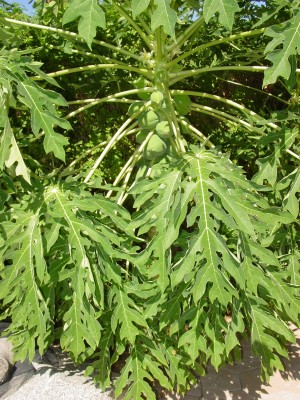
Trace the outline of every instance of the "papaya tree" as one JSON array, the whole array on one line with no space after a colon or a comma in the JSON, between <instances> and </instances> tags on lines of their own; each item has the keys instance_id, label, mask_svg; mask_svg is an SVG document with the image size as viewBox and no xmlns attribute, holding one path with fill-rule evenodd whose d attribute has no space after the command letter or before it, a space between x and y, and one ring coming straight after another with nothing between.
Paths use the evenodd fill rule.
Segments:
<instances>
[{"instance_id":1,"label":"papaya tree","mask_svg":"<svg viewBox=\"0 0 300 400\"><path fill-rule=\"evenodd\" d=\"M253 21L242 9L243 3L236 0L131 0L119 1L73 0L68 3L55 1L57 18L48 18L52 25L27 18L0 17L0 35L2 41L0 75L1 178L0 295L3 317L12 320L7 332L14 345L17 359L33 358L36 346L41 354L56 340L76 363L90 362L87 372L105 389L114 383L116 397L124 393L125 399L155 399L154 381L170 391L185 392L210 363L216 369L241 357L241 338L250 338L253 352L261 358L261 378L267 381L276 369L283 369L281 357L288 357L287 344L296 342L290 324L299 324L299 226L298 222L299 164L299 77L300 1L277 0L260 9L256 4L257 18ZM108 137L70 160L72 118L111 103L121 105L120 126ZM221 80L251 91L251 86L238 82L233 76L243 73L260 80L262 86L253 88L256 95L275 98L280 107L263 115L234 98L219 94L217 87ZM48 72L39 60L39 48L21 48L19 41L20 32L43 32L44 42L56 55L78 57L79 65ZM109 182L102 179L101 169L124 140L130 141L128 158ZM64 91L64 83L72 75L84 86L93 78L95 96L71 100ZM14 109L31 116L31 130L27 139L15 128ZM32 146L38 146L57 160L50 172L40 159L35 160L28 154ZM256 149L255 168L245 172L239 162L250 146ZM208 130L199 115L219 121L218 130ZM111 369L120 358L124 361L118 378L111 382ZM233 135L238 136L239 149L233 149ZM272 94L274 84L281 88L280 93ZM97 87L97 83L106 79L109 84Z\"/></svg>"}]
</instances>

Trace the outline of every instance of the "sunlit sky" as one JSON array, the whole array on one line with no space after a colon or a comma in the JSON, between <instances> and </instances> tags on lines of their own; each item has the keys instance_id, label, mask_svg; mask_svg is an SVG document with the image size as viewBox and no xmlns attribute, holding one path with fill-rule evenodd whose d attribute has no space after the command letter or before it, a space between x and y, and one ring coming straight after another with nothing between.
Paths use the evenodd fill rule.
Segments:
<instances>
[{"instance_id":1,"label":"sunlit sky","mask_svg":"<svg viewBox=\"0 0 300 400\"><path fill-rule=\"evenodd\" d=\"M27 9L28 13L29 13L33 11L32 5L33 3L33 1L31 1L31 5L29 1L30 0L14 0L16 1L10 0L6 0L6 2L10 4L17 3L21 5L24 9L25 12Z\"/></svg>"}]
</instances>

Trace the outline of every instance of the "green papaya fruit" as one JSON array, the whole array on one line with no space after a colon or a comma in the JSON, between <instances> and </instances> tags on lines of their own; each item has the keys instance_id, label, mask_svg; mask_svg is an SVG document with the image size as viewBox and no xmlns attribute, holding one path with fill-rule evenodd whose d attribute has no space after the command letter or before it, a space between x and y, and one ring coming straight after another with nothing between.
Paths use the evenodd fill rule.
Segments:
<instances>
[{"instance_id":1,"label":"green papaya fruit","mask_svg":"<svg viewBox=\"0 0 300 400\"><path fill-rule=\"evenodd\" d=\"M128 109L127 114L131 116L135 113L143 106L144 106L145 103L140 101L132 103Z\"/></svg>"},{"instance_id":2,"label":"green papaya fruit","mask_svg":"<svg viewBox=\"0 0 300 400\"><path fill-rule=\"evenodd\" d=\"M150 129L155 127L159 121L159 116L153 111L151 110L144 113L142 113L139 119L139 123L142 128Z\"/></svg>"},{"instance_id":3,"label":"green papaya fruit","mask_svg":"<svg viewBox=\"0 0 300 400\"><path fill-rule=\"evenodd\" d=\"M156 131L158 135L162 138L170 138L172 135L171 128L168 122L169 121L160 121L156 126Z\"/></svg>"},{"instance_id":4,"label":"green papaya fruit","mask_svg":"<svg viewBox=\"0 0 300 400\"><path fill-rule=\"evenodd\" d=\"M140 77L133 82L133 83L135 87L139 89L143 89L148 86L151 86L151 82L147 80L147 79L143 77ZM143 100L147 100L147 102L150 98L150 93L138 93L138 97L142 99Z\"/></svg>"},{"instance_id":5,"label":"green papaya fruit","mask_svg":"<svg viewBox=\"0 0 300 400\"><path fill-rule=\"evenodd\" d=\"M163 101L164 97L163 93L159 92L161 91L157 91L152 93L150 98L153 103L159 104Z\"/></svg>"},{"instance_id":6,"label":"green papaya fruit","mask_svg":"<svg viewBox=\"0 0 300 400\"><path fill-rule=\"evenodd\" d=\"M138 132L136 136L136 142L140 144L144 141L147 136L149 132L148 130L142 130Z\"/></svg>"},{"instance_id":7,"label":"green papaya fruit","mask_svg":"<svg viewBox=\"0 0 300 400\"><path fill-rule=\"evenodd\" d=\"M152 160L159 156L163 155L166 151L167 147L166 144L163 139L161 139L158 135L154 134L153 134L146 146L144 151L144 155L147 160Z\"/></svg>"}]
</instances>

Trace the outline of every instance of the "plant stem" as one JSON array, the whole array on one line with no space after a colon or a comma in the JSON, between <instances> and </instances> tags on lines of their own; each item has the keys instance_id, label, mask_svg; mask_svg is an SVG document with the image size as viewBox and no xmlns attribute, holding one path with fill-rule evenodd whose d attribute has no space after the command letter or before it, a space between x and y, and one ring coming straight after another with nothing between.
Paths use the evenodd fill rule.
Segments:
<instances>
[{"instance_id":1,"label":"plant stem","mask_svg":"<svg viewBox=\"0 0 300 400\"><path fill-rule=\"evenodd\" d=\"M118 10L118 11L128 22L136 31L144 41L147 46L150 50L153 50L152 45L146 34L142 30L130 16L126 11L124 8L119 5L113 0L112 2L114 7Z\"/></svg>"},{"instance_id":2,"label":"plant stem","mask_svg":"<svg viewBox=\"0 0 300 400\"><path fill-rule=\"evenodd\" d=\"M83 183L87 183L90 179L102 161L106 155L114 145L115 144L117 139L127 127L127 126L131 124L133 120L141 114L151 103L151 101L148 101L148 102L129 118L125 121L115 134L110 140L98 159L97 159L92 168L86 177ZM131 127L135 126L137 123L136 121Z\"/></svg>"},{"instance_id":3,"label":"plant stem","mask_svg":"<svg viewBox=\"0 0 300 400\"><path fill-rule=\"evenodd\" d=\"M289 149L285 149L287 150L285 151L294 157L298 160L300 160L300 156L295 153Z\"/></svg>"},{"instance_id":4,"label":"plant stem","mask_svg":"<svg viewBox=\"0 0 300 400\"><path fill-rule=\"evenodd\" d=\"M180 49L180 48L196 31L204 22L204 18L205 17L201 16L191 24L178 38L176 42L166 48L170 52L176 48Z\"/></svg>"},{"instance_id":5,"label":"plant stem","mask_svg":"<svg viewBox=\"0 0 300 400\"><path fill-rule=\"evenodd\" d=\"M80 161L88 155L93 153L100 148L103 147L108 144L108 141L104 141L95 146L94 147L87 150L81 155L70 163L59 175L60 178L64 176L68 175L71 173L69 171ZM134 129L124 131L122 135L119 136L116 142L120 141L123 137L137 132L141 129L137 128L136 128Z\"/></svg>"},{"instance_id":6,"label":"plant stem","mask_svg":"<svg viewBox=\"0 0 300 400\"><path fill-rule=\"evenodd\" d=\"M264 33L267 28L262 28L256 30L248 31L237 34L234 34L224 38L219 39L200 45L176 58L168 63L167 66L168 68L174 65L175 65L182 60L197 52L199 52L209 47L215 46L230 41L241 39L245 37L247 37L259 35Z\"/></svg>"},{"instance_id":7,"label":"plant stem","mask_svg":"<svg viewBox=\"0 0 300 400\"><path fill-rule=\"evenodd\" d=\"M75 39L76 40L83 43L87 43L81 37L81 36L73 32L67 31L62 29L41 25L13 19L5 17L0 17L0 21L3 21L18 25L25 26L31 28L33 28L52 32ZM103 41L95 40L94 38L93 43L110 49L117 52L132 58L140 62L141 61L141 57L129 51L123 49L117 46L112 45L107 43Z\"/></svg>"},{"instance_id":8,"label":"plant stem","mask_svg":"<svg viewBox=\"0 0 300 400\"><path fill-rule=\"evenodd\" d=\"M169 110L171 114L172 115L167 115L167 118L170 125L174 133L176 143L177 143L179 150L182 154L186 152L183 141L182 140L181 134L177 119L176 113L173 105L171 95L170 97L170 92L168 89L167 93L166 91L167 95L166 101L168 105Z\"/></svg>"},{"instance_id":9,"label":"plant stem","mask_svg":"<svg viewBox=\"0 0 300 400\"><path fill-rule=\"evenodd\" d=\"M205 114L210 115L214 117L222 120L226 122L229 120L233 121L239 125L243 125L246 129L259 133L260 135L262 134L261 130L255 127L249 123L241 119L231 115L223 111L217 110L211 107L195 104L197 103L192 103L192 106L193 110L198 111Z\"/></svg>"},{"instance_id":10,"label":"plant stem","mask_svg":"<svg viewBox=\"0 0 300 400\"><path fill-rule=\"evenodd\" d=\"M131 157L128 160L121 170L117 177L113 183L113 186L116 186L122 179L127 172L128 168L132 166L131 170L138 160L140 155L150 138L153 134L152 130L147 136L140 146L135 151ZM110 197L113 191L114 190L111 190L107 193L106 198ZM134 163L133 167L132 163Z\"/></svg>"},{"instance_id":11,"label":"plant stem","mask_svg":"<svg viewBox=\"0 0 300 400\"><path fill-rule=\"evenodd\" d=\"M89 104L85 105L74 111L68 114L68 115L64 118L69 119L73 117L79 113L88 109L89 108L101 103L110 101L114 102L115 98L121 97L127 95L142 93L147 93L155 91L155 88L149 87L145 87L147 88L139 89L134 89L127 91L121 92L114 94L108 96L94 101L93 99L88 99L80 101L76 101L76 103L70 102L68 103L71 104L75 104L78 102L84 103L85 102L89 102Z\"/></svg>"},{"instance_id":12,"label":"plant stem","mask_svg":"<svg viewBox=\"0 0 300 400\"><path fill-rule=\"evenodd\" d=\"M126 164L126 168L125 169L125 165L119 175L120 178L115 180L114 185L116 185L123 177L126 173L126 176L123 184L122 187L123 190L119 197L118 202L118 204L122 204L125 199L125 191L132 173L134 167L138 161L141 157L141 154L143 150L153 134L153 130L152 132L151 130L141 145L136 150L132 156L128 161ZM111 191L108 193L106 197L109 197Z\"/></svg>"},{"instance_id":13,"label":"plant stem","mask_svg":"<svg viewBox=\"0 0 300 400\"><path fill-rule=\"evenodd\" d=\"M265 66L223 66L219 67L209 67L197 69L187 70L169 74L170 79L172 79L170 82L170 86L174 84L179 81L191 76L198 75L209 72L220 71L228 71L233 70L240 71L259 72L263 72L269 67Z\"/></svg>"},{"instance_id":14,"label":"plant stem","mask_svg":"<svg viewBox=\"0 0 300 400\"><path fill-rule=\"evenodd\" d=\"M289 105L289 102L281 98L270 93L268 93L264 91L257 88L252 87L241 83L229 80L227 80L217 76L216 77L215 75L216 79L233 84L234 85L240 86L251 90L256 91L267 96L269 96L276 99L277 100L284 103L284 104Z\"/></svg>"},{"instance_id":15,"label":"plant stem","mask_svg":"<svg viewBox=\"0 0 300 400\"><path fill-rule=\"evenodd\" d=\"M133 67L128 65L122 64L116 63L118 64L96 64L66 69L46 74L50 77L56 77L74 73L88 71L96 71L100 69L107 69L112 68L121 69L125 70L132 71L145 76L150 80L152 76L152 72L145 69ZM44 79L40 77L32 77L31 80L37 81L42 80Z\"/></svg>"},{"instance_id":16,"label":"plant stem","mask_svg":"<svg viewBox=\"0 0 300 400\"><path fill-rule=\"evenodd\" d=\"M137 19L143 27L145 31L149 37L153 37L153 33L151 29L146 23L140 16L135 17L137 18Z\"/></svg>"},{"instance_id":17,"label":"plant stem","mask_svg":"<svg viewBox=\"0 0 300 400\"><path fill-rule=\"evenodd\" d=\"M131 104L136 102L136 100L129 99L125 98L117 99L119 98L113 98L115 99L111 99L104 101L108 103L114 103L112 102L118 103ZM98 102L99 99L95 99L97 98L93 99L83 99L71 101L68 102L68 105L72 105L86 103L91 103Z\"/></svg>"},{"instance_id":18,"label":"plant stem","mask_svg":"<svg viewBox=\"0 0 300 400\"><path fill-rule=\"evenodd\" d=\"M191 124L188 122L182 119L179 119L179 123L186 127L196 135L196 136L203 144L207 144L209 148L214 148L215 146L205 135Z\"/></svg>"},{"instance_id":19,"label":"plant stem","mask_svg":"<svg viewBox=\"0 0 300 400\"><path fill-rule=\"evenodd\" d=\"M163 50L162 29L160 26L155 32L156 40L155 56L156 62L157 64L161 63L163 59Z\"/></svg>"},{"instance_id":20,"label":"plant stem","mask_svg":"<svg viewBox=\"0 0 300 400\"><path fill-rule=\"evenodd\" d=\"M119 60L104 56L81 50L76 49L72 49L68 51L70 51L74 54L79 54L87 57L99 59L102 61L104 61L118 64L127 66L127 64L120 61ZM51 44L47 46L52 49L56 49L61 51L63 52L64 51L63 47L51 45Z\"/></svg>"},{"instance_id":21,"label":"plant stem","mask_svg":"<svg viewBox=\"0 0 300 400\"><path fill-rule=\"evenodd\" d=\"M251 110L240 104L231 100L222 97L217 95L214 95L203 92L192 91L176 90L171 90L170 93L175 96L184 94L199 97L207 98L225 103L226 104L234 107L237 108L253 117L258 120L262 120L264 119ZM279 129L277 125L273 123L268 123L267 125L275 129Z\"/></svg>"}]
</instances>

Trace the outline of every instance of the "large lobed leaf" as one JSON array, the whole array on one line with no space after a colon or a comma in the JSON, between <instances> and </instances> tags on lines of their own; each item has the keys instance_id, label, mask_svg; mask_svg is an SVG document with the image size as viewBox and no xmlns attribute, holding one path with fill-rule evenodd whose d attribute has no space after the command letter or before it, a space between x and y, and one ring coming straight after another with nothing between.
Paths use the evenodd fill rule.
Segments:
<instances>
[{"instance_id":1,"label":"large lobed leaf","mask_svg":"<svg viewBox=\"0 0 300 400\"><path fill-rule=\"evenodd\" d=\"M295 65L292 71L292 56L300 55L300 13L299 8L300 2L295 2L299 4L295 9L291 19L280 25L270 26L264 34L272 38L272 39L265 49L266 58L273 64L265 72L263 85L268 85L276 82L279 76L288 80L292 74L295 74Z\"/></svg>"},{"instance_id":2,"label":"large lobed leaf","mask_svg":"<svg viewBox=\"0 0 300 400\"><path fill-rule=\"evenodd\" d=\"M15 138L9 119L8 114L8 108L7 110L9 88L4 86L0 87L0 126L3 130L0 139L0 169L3 171L4 167L11 168L15 163L15 172L17 176L22 176L30 184L30 176L28 168L26 166L20 150Z\"/></svg>"},{"instance_id":3,"label":"large lobed leaf","mask_svg":"<svg viewBox=\"0 0 300 400\"><path fill-rule=\"evenodd\" d=\"M152 30L154 30L161 26L163 27L165 33L169 35L175 39L175 25L177 21L177 14L175 10L170 6L171 0L154 0L154 4L157 6L152 16L151 21L151 26Z\"/></svg>"},{"instance_id":4,"label":"large lobed leaf","mask_svg":"<svg viewBox=\"0 0 300 400\"><path fill-rule=\"evenodd\" d=\"M235 13L241 10L240 9L236 0L204 0L203 12L206 23L217 13L219 14L219 23L229 30L231 30L233 25Z\"/></svg>"},{"instance_id":5,"label":"large lobed leaf","mask_svg":"<svg viewBox=\"0 0 300 400\"><path fill-rule=\"evenodd\" d=\"M64 136L56 131L54 127L58 126L66 130L72 129L70 123L66 120L60 117L56 107L66 106L68 104L61 95L51 90L40 87L28 76L28 71L37 75L51 84L57 85L54 79L48 76L40 70L41 64L34 62L31 58L21 55L17 52L2 51L0 71L0 84L2 88L0 92L2 109L1 112L1 126L5 128L2 140L4 148L2 155L1 166L5 162L10 166L17 161L17 175L23 175L26 180L29 181L29 176L17 144L7 118L8 112L10 106L16 106L16 101L14 97L16 91L19 100L29 108L31 112L31 125L34 135L37 136L44 133L44 148L47 153L52 152L58 158L64 161L65 157L64 145L68 144L68 139Z\"/></svg>"},{"instance_id":6,"label":"large lobed leaf","mask_svg":"<svg viewBox=\"0 0 300 400\"><path fill-rule=\"evenodd\" d=\"M258 142L258 144L267 144L272 143L274 149L271 154L257 160L256 163L259 169L255 176L254 176L252 180L262 185L266 180L273 188L276 183L278 178L278 172L281 162L283 155L287 149L291 148L297 138L298 134L298 129L296 128L290 129L284 127L281 131L277 131L262 137Z\"/></svg>"},{"instance_id":7,"label":"large lobed leaf","mask_svg":"<svg viewBox=\"0 0 300 400\"><path fill-rule=\"evenodd\" d=\"M142 13L147 9L150 3L150 0L132 0L131 2L131 6L133 17L135 18Z\"/></svg>"},{"instance_id":8,"label":"large lobed leaf","mask_svg":"<svg viewBox=\"0 0 300 400\"><path fill-rule=\"evenodd\" d=\"M66 106L67 104L61 95L55 92L38 87L35 83L28 79L25 80L18 83L19 98L31 111L31 124L33 133L37 136L41 132L45 132L44 145L46 153L52 152L58 158L64 161L65 157L64 146L68 144L68 139L61 134L56 132L53 128L54 124L67 130L71 128L70 123L64 119L59 117L53 105Z\"/></svg>"},{"instance_id":9,"label":"large lobed leaf","mask_svg":"<svg viewBox=\"0 0 300 400\"><path fill-rule=\"evenodd\" d=\"M197 365L199 355L206 363L209 359L217 370L239 344L239 333L244 331L246 325L252 327L255 322L252 314L247 314L248 301L244 294L262 297L266 303L264 308L274 319L278 318L278 325L284 324L283 320L297 321L300 307L296 289L288 284L290 272L281 274L281 265L275 254L262 244L261 238L277 230L280 225L292 222L295 217L290 213L268 205L267 201L257 192L266 188L246 180L241 170L223 156L210 151L195 149L195 153L191 152L184 156L182 160L165 169L162 163L153 168L152 178L137 182L130 191L135 197L134 207L138 209L130 226L140 235L148 234L151 239L147 247L131 260L138 271L135 275L148 282L141 284L136 280L132 281L131 293L143 299L144 314L150 327L159 324L160 331L179 338L177 356L189 357L184 362L201 371L201 365ZM268 341L268 332L258 325L261 342ZM262 353L263 347L258 345L254 348L263 358L264 366L268 363L267 355ZM276 352L285 340L293 341L292 335L285 335L274 348ZM226 323L225 318L228 311L231 323ZM265 373L265 377L272 372L269 368ZM269 299L276 293L271 305ZM156 285L160 295L155 290Z\"/></svg>"},{"instance_id":10,"label":"large lobed leaf","mask_svg":"<svg viewBox=\"0 0 300 400\"><path fill-rule=\"evenodd\" d=\"M13 321L8 330L13 333L13 341L16 346L15 350L18 358L24 360L28 355L31 359L35 352L36 341L41 355L46 349L52 334L52 316L49 308L46 288L49 277L46 265L42 239L42 231L39 219L39 214L43 205L43 199L38 195L34 207L26 210L17 205L6 217L2 214L2 235L4 242L1 247L0 255L3 260L9 261L0 272L1 277L0 284L0 297L13 315Z\"/></svg>"},{"instance_id":11,"label":"large lobed leaf","mask_svg":"<svg viewBox=\"0 0 300 400\"><path fill-rule=\"evenodd\" d=\"M128 215L122 208L99 195L92 195L81 187L68 184L63 186L51 185L45 188L37 186L30 196L23 195L21 204L14 207L8 216L3 211L0 215L2 223L0 245L1 257L4 263L0 271L0 298L5 304L12 319L10 330L13 334L12 338L17 347L18 358L24 359L28 354L31 359L35 352L36 341L42 354L53 339L53 322L57 317L63 324L61 335L61 344L64 349L70 352L75 360L82 359L87 356L87 348L95 351L99 345L101 336L101 326L99 319L104 309L104 282L115 282L115 274L120 273L120 268L113 259L118 248L123 241L122 235L116 233L113 222L106 222L113 209L115 221L120 214L125 222ZM61 305L59 310L54 309L58 300ZM101 213L99 207L97 203L101 204Z\"/></svg>"},{"instance_id":12,"label":"large lobed leaf","mask_svg":"<svg viewBox=\"0 0 300 400\"><path fill-rule=\"evenodd\" d=\"M72 0L69 4L63 16L63 24L66 24L75 20L79 18L78 28L79 34L86 42L91 49L92 42L96 35L97 27L105 28L106 24L105 19L105 15L97 0Z\"/></svg>"}]
</instances>

